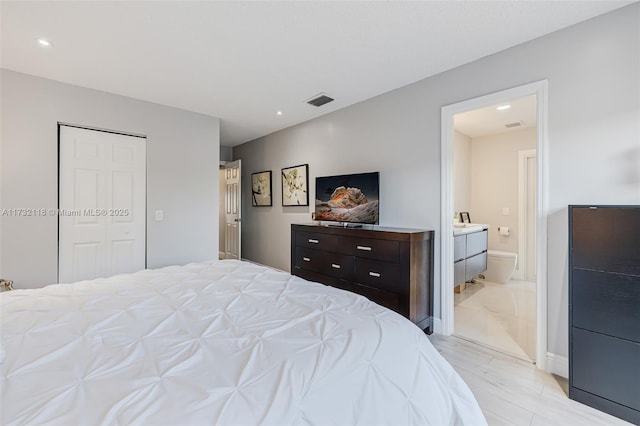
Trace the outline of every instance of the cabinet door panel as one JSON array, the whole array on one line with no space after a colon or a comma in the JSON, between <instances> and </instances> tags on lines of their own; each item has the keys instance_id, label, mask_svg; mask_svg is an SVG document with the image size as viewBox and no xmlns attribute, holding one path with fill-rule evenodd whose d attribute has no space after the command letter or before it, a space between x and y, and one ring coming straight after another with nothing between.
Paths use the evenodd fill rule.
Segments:
<instances>
[{"instance_id":1,"label":"cabinet door panel","mask_svg":"<svg viewBox=\"0 0 640 426\"><path fill-rule=\"evenodd\" d=\"M640 358L640 344L572 327L572 386L629 407L640 410L640 369L638 365Z\"/></svg>"},{"instance_id":2,"label":"cabinet door panel","mask_svg":"<svg viewBox=\"0 0 640 426\"><path fill-rule=\"evenodd\" d=\"M636 275L640 275L640 222L640 207L601 207L597 208L579 207L572 207L571 212L572 229L571 244L572 266L583 268Z\"/></svg>"},{"instance_id":3,"label":"cabinet door panel","mask_svg":"<svg viewBox=\"0 0 640 426\"><path fill-rule=\"evenodd\" d=\"M454 285L458 285L463 283L466 281L465 274L466 262L465 260L461 260L459 261L454 263Z\"/></svg>"},{"instance_id":4,"label":"cabinet door panel","mask_svg":"<svg viewBox=\"0 0 640 426\"><path fill-rule=\"evenodd\" d=\"M574 326L622 338L640 342L640 276L633 276L573 268L571 289L572 319Z\"/></svg>"},{"instance_id":5,"label":"cabinet door panel","mask_svg":"<svg viewBox=\"0 0 640 426\"><path fill-rule=\"evenodd\" d=\"M454 262L458 261L462 259L466 258L466 235L460 235L458 236L454 236Z\"/></svg>"},{"instance_id":6,"label":"cabinet door panel","mask_svg":"<svg viewBox=\"0 0 640 426\"><path fill-rule=\"evenodd\" d=\"M479 232L474 232L466 235L467 239L466 246L466 257L468 258L475 255L483 252L487 250L488 238L488 234L487 230Z\"/></svg>"},{"instance_id":7,"label":"cabinet door panel","mask_svg":"<svg viewBox=\"0 0 640 426\"><path fill-rule=\"evenodd\" d=\"M470 280L487 269L487 253L485 252L466 259L465 280Z\"/></svg>"}]
</instances>

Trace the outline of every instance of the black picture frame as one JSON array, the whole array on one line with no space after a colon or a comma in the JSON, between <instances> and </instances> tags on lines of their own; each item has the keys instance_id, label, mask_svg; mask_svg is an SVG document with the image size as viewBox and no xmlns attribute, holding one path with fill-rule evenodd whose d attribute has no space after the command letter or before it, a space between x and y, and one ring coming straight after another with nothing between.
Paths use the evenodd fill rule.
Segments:
<instances>
[{"instance_id":1,"label":"black picture frame","mask_svg":"<svg viewBox=\"0 0 640 426\"><path fill-rule=\"evenodd\" d=\"M282 207L293 206L309 206L309 191L308 184L309 178L308 163L281 169L282 191Z\"/></svg>"},{"instance_id":2,"label":"black picture frame","mask_svg":"<svg viewBox=\"0 0 640 426\"><path fill-rule=\"evenodd\" d=\"M471 223L470 218L469 212L460 212L460 222L463 223Z\"/></svg>"},{"instance_id":3,"label":"black picture frame","mask_svg":"<svg viewBox=\"0 0 640 426\"><path fill-rule=\"evenodd\" d=\"M268 207L272 206L272 173L269 169L269 171L256 172L251 174L252 206L259 207Z\"/></svg>"}]
</instances>

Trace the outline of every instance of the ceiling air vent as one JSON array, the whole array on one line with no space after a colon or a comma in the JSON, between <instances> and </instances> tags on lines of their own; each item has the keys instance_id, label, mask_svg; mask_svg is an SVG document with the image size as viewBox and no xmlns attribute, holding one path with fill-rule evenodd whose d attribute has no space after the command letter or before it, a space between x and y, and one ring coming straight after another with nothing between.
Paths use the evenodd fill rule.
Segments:
<instances>
[{"instance_id":1,"label":"ceiling air vent","mask_svg":"<svg viewBox=\"0 0 640 426\"><path fill-rule=\"evenodd\" d=\"M505 127L508 128L513 128L522 126L524 123L521 121L517 121L519 122L516 122L505 124Z\"/></svg>"},{"instance_id":2,"label":"ceiling air vent","mask_svg":"<svg viewBox=\"0 0 640 426\"><path fill-rule=\"evenodd\" d=\"M308 104L318 107L333 101L334 99L324 94L320 94L307 101Z\"/></svg>"}]
</instances>

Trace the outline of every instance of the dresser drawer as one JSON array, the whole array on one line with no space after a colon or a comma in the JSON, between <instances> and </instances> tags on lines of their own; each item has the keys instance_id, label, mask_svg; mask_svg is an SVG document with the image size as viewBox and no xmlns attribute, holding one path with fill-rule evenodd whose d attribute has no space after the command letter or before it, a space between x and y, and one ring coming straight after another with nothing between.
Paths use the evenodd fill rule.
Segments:
<instances>
[{"instance_id":1,"label":"dresser drawer","mask_svg":"<svg viewBox=\"0 0 640 426\"><path fill-rule=\"evenodd\" d=\"M327 262L324 268L323 272L328 275L342 279L353 279L354 265L356 259L352 256L343 255L336 253L328 253L326 259Z\"/></svg>"},{"instance_id":2,"label":"dresser drawer","mask_svg":"<svg viewBox=\"0 0 640 426\"><path fill-rule=\"evenodd\" d=\"M401 291L400 265L396 263L383 262L359 258L356 258L355 265L355 277L357 282L363 284L376 288L399 292Z\"/></svg>"},{"instance_id":3,"label":"dresser drawer","mask_svg":"<svg viewBox=\"0 0 640 426\"><path fill-rule=\"evenodd\" d=\"M296 232L296 246L322 250L333 251L337 251L338 243L338 236L326 234L303 232Z\"/></svg>"},{"instance_id":4,"label":"dresser drawer","mask_svg":"<svg viewBox=\"0 0 640 426\"><path fill-rule=\"evenodd\" d=\"M370 239L365 238L341 237L338 243L338 250L342 253L359 257L382 260L390 262L399 262L399 257L400 245L399 241Z\"/></svg>"},{"instance_id":5,"label":"dresser drawer","mask_svg":"<svg viewBox=\"0 0 640 426\"><path fill-rule=\"evenodd\" d=\"M302 247L296 247L296 257L294 260L294 266L298 268L322 273L334 277L342 279L352 279L354 268L354 257L340 254Z\"/></svg>"},{"instance_id":6,"label":"dresser drawer","mask_svg":"<svg viewBox=\"0 0 640 426\"><path fill-rule=\"evenodd\" d=\"M323 251L311 249L303 247L297 247L294 262L294 267L319 272L325 272L328 261L328 253Z\"/></svg>"},{"instance_id":7,"label":"dresser drawer","mask_svg":"<svg viewBox=\"0 0 640 426\"><path fill-rule=\"evenodd\" d=\"M371 301L399 313L402 315L408 316L409 313L405 307L403 307L400 298L401 296L397 293L387 291L341 280L333 283L333 286L361 295L367 298Z\"/></svg>"}]
</instances>

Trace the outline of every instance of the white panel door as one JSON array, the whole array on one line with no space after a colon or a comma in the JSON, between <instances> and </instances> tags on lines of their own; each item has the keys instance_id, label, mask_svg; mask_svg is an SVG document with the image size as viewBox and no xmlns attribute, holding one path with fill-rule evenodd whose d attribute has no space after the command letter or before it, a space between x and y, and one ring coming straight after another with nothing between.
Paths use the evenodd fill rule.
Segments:
<instances>
[{"instance_id":1,"label":"white panel door","mask_svg":"<svg viewBox=\"0 0 640 426\"><path fill-rule=\"evenodd\" d=\"M145 268L146 248L146 138L130 136L60 125L59 216L59 282L63 283L133 272Z\"/></svg>"},{"instance_id":2,"label":"white panel door","mask_svg":"<svg viewBox=\"0 0 640 426\"><path fill-rule=\"evenodd\" d=\"M241 162L238 160L225 164L226 187L225 196L225 259L241 259Z\"/></svg>"}]
</instances>

